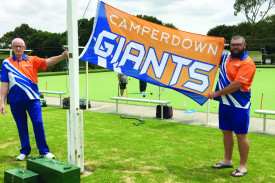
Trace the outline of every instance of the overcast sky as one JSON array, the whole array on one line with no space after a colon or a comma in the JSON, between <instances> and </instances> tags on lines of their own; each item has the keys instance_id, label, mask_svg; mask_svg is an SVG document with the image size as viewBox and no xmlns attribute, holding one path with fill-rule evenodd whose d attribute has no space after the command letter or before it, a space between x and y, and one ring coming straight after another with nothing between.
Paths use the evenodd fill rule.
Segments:
<instances>
[{"instance_id":1,"label":"overcast sky","mask_svg":"<svg viewBox=\"0 0 275 183\"><path fill-rule=\"evenodd\" d=\"M224 24L229 25L235 25L246 20L245 16L241 14L234 16L234 12L233 5L236 0L103 0L104 2L129 14L135 15L139 14L153 16L165 23L171 23L181 30L204 35L207 34L207 31L215 26ZM61 33L65 31L67 27L66 17L67 15L67 0L41 0L37 1L23 0L2 0L0 7L0 37L24 23L28 24L30 27L38 30L47 31L54 33ZM77 0L77 11L78 19L81 19L90 0ZM89 18L94 17L97 4L97 0L91 0L91 1L84 18Z\"/></svg>"}]
</instances>

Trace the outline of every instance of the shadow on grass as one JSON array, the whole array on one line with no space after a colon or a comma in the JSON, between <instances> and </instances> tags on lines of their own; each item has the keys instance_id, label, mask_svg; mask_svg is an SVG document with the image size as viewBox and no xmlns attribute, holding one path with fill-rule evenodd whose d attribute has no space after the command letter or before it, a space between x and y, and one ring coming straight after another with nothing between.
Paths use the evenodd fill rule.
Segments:
<instances>
[{"instance_id":1,"label":"shadow on grass","mask_svg":"<svg viewBox=\"0 0 275 183\"><path fill-rule=\"evenodd\" d=\"M51 106L47 107L42 107L42 111L44 108L46 110L47 108L47 111L51 111L62 110L66 111L66 110L58 106Z\"/></svg>"},{"instance_id":2,"label":"shadow on grass","mask_svg":"<svg viewBox=\"0 0 275 183\"><path fill-rule=\"evenodd\" d=\"M5 170L13 169L17 167L26 168L26 160L22 161L16 161L16 157L18 156L10 155L12 156L1 156L1 164L5 164L6 166L4 167L8 169ZM3 171L5 171L4 169Z\"/></svg>"},{"instance_id":3,"label":"shadow on grass","mask_svg":"<svg viewBox=\"0 0 275 183\"><path fill-rule=\"evenodd\" d=\"M193 167L185 167L172 165L168 165L166 166L169 173L178 178L178 180L182 180L184 176L184 180L188 182L192 182L196 181L201 182L216 182L213 180L208 180L213 178L214 177L216 181L217 180L227 179L231 177L231 173L235 170L234 168L226 169L220 169L220 170L211 168L211 165L207 166L206 165L195 168Z\"/></svg>"},{"instance_id":4,"label":"shadow on grass","mask_svg":"<svg viewBox=\"0 0 275 183\"><path fill-rule=\"evenodd\" d=\"M148 121L148 123L151 123L149 127L149 128L158 129L164 129L171 128L175 128L179 126L182 126L182 124L178 123L163 123L159 124L158 122L158 125L153 125L154 122L152 121Z\"/></svg>"}]
</instances>

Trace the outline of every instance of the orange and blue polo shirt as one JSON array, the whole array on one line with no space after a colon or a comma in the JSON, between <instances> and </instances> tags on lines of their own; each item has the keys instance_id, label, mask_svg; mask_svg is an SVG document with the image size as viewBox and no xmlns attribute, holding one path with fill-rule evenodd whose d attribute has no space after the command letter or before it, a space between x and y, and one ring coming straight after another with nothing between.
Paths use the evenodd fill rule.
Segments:
<instances>
[{"instance_id":1,"label":"orange and blue polo shirt","mask_svg":"<svg viewBox=\"0 0 275 183\"><path fill-rule=\"evenodd\" d=\"M36 56L28 56L24 54L23 55L22 59L17 59L14 55L4 60L2 64L1 77L1 82L9 82L9 86L8 99L9 102L14 102L24 100L28 100L39 99L38 80L37 71L40 69L46 70L47 69L46 64L46 59L43 59Z\"/></svg>"},{"instance_id":2,"label":"orange and blue polo shirt","mask_svg":"<svg viewBox=\"0 0 275 183\"><path fill-rule=\"evenodd\" d=\"M233 106L237 107L238 108L248 109L249 108L251 104L250 99L251 101L251 86L254 76L256 69L254 62L248 55L248 54L247 50L244 55L240 58L232 58L230 54L229 53L222 55L221 61L221 65L220 70L218 82L216 87L216 91L218 91L224 88L234 81L238 81L242 83L243 83L243 85L240 89L235 92L230 94L224 95L214 98L214 99L219 101L226 105Z\"/></svg>"}]
</instances>

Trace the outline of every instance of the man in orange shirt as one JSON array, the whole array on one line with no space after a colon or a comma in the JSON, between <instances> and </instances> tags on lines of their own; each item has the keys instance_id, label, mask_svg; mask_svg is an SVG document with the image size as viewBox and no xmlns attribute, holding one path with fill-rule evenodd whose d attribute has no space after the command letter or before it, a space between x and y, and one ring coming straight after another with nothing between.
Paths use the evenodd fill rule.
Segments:
<instances>
[{"instance_id":1,"label":"man in orange shirt","mask_svg":"<svg viewBox=\"0 0 275 183\"><path fill-rule=\"evenodd\" d=\"M208 98L212 98L220 102L219 109L219 128L223 131L223 136L225 153L222 161L212 166L214 168L220 169L225 168L232 168L232 156L234 144L234 139L233 132L236 134L237 138L240 157L240 165L231 175L235 177L241 177L247 173L247 162L249 151L249 142L247 136L249 124L250 107L251 103L250 101L251 97L251 86L256 69L254 62L248 55L248 51L245 51L246 45L244 37L240 36L236 36L231 39L230 50L230 54L224 54L221 59L221 63L219 79L217 84L216 91L208 93Z\"/></svg>"},{"instance_id":2,"label":"man in orange shirt","mask_svg":"<svg viewBox=\"0 0 275 183\"><path fill-rule=\"evenodd\" d=\"M31 148L29 140L28 128L27 119L27 111L32 121L36 141L37 145L40 154L52 159L56 157L51 153L47 144L43 125L41 109L41 104L39 98L37 71L41 69L47 70L47 67L56 64L65 59L68 58L68 50L64 51L61 55L52 57L47 59L43 59L35 56L28 56L24 54L26 47L24 41L20 38L15 38L12 42L11 48L13 49L14 55L4 60L2 64L1 77L1 105L0 110L3 115L7 113L5 109L5 101L7 97L10 104L11 111L17 125L18 130L21 143L20 155L15 159L20 161L24 160L31 152Z\"/></svg>"}]
</instances>

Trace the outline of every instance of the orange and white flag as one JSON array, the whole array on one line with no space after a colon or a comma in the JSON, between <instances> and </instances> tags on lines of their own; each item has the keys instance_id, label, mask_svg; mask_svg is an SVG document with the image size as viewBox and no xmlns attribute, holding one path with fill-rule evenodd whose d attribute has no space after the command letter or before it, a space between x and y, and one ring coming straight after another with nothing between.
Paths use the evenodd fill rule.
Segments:
<instances>
[{"instance_id":1,"label":"orange and white flag","mask_svg":"<svg viewBox=\"0 0 275 183\"><path fill-rule=\"evenodd\" d=\"M224 47L225 40L223 38L201 35L196 34L174 29L153 23L147 21L121 11L103 2L99 1L97 13L94 24L94 29L90 39L80 57L81 59L124 74L155 85L172 89L184 94L202 105L207 101L207 94L212 90L214 81Z\"/></svg>"}]
</instances>

